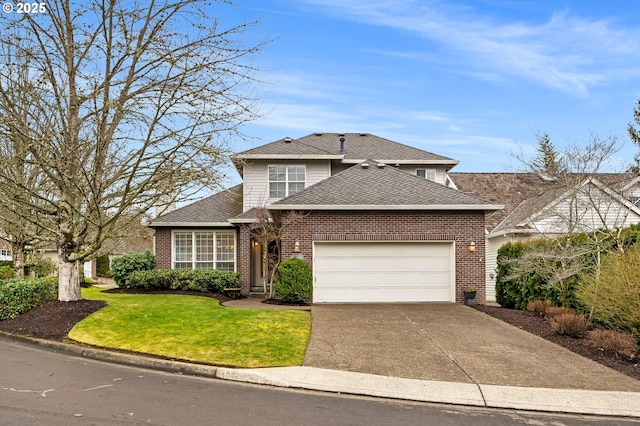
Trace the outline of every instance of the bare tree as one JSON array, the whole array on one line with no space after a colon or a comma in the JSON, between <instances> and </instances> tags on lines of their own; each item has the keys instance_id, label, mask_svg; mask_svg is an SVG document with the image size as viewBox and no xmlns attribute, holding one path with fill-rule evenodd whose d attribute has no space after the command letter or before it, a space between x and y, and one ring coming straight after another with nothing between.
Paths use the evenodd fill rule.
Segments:
<instances>
[{"instance_id":1,"label":"bare tree","mask_svg":"<svg viewBox=\"0 0 640 426\"><path fill-rule=\"evenodd\" d=\"M12 185L0 185L0 237L11 244L15 278L23 278L26 255L39 247L42 240L34 223L37 219L34 215L33 205L38 203L38 199L30 194L37 193L43 196L48 190L48 185L33 163L33 157L30 153L28 143L34 136L29 124L33 99L43 94L37 84L32 81L29 72L31 62L30 58L19 55L19 49L3 44L1 54L5 60L4 69L1 74L4 78L0 85L6 92L11 92L13 101L0 117L0 175L12 177ZM17 40L23 46L25 40ZM15 35L6 35L15 39Z\"/></svg>"},{"instance_id":2,"label":"bare tree","mask_svg":"<svg viewBox=\"0 0 640 426\"><path fill-rule=\"evenodd\" d=\"M248 225L250 234L261 246L261 258L262 268L265 273L263 277L263 289L265 297L273 298L274 292L274 284L278 267L282 261L281 239L287 229L301 219L307 216L308 214L296 211L288 211L275 217L264 207L260 207L255 210L256 221Z\"/></svg>"},{"instance_id":3,"label":"bare tree","mask_svg":"<svg viewBox=\"0 0 640 426\"><path fill-rule=\"evenodd\" d=\"M120 235L126 224L157 205L191 197L204 187L216 187L220 177L217 171L227 155L226 139L239 133L239 126L255 117L255 69L249 60L265 43L248 43L247 36L254 23L223 27L207 13L213 7L210 2L191 0L167 1L63 0L48 3L45 14L25 14L19 20L8 14L0 17L0 24L17 36L3 37L2 44L10 47L21 57L29 58L29 78L36 82L39 90L32 98L27 120L11 131L17 141L28 150L29 163L51 187L47 192L22 188L20 182L0 164L1 194L21 191L25 196L21 206L30 208L39 232L54 241L57 248L59 269L59 300L66 301L81 300L78 263L96 256L105 240ZM11 88L15 77L0 66L0 114L11 118L17 99Z\"/></svg>"},{"instance_id":4,"label":"bare tree","mask_svg":"<svg viewBox=\"0 0 640 426\"><path fill-rule=\"evenodd\" d=\"M599 174L604 166L612 159L619 149L618 139L614 136L606 138L593 134L584 145L572 145L560 152L559 156L562 160L552 177L545 174L545 162L520 159L528 172L536 173L553 182L553 188L539 198L545 202L541 212L532 211L528 223L544 238L550 241L552 245L543 245L528 252L511 268L515 276L534 272L544 278L547 285L558 288L564 305L568 302L569 286L569 279L583 272L589 263L594 265L596 275L600 269L602 253L613 247L622 249L620 238L622 229L628 225L627 220L631 204L622 193L617 192L599 180ZM579 234L585 238L578 245L573 237ZM540 143L545 142L550 143L548 137Z\"/></svg>"}]
</instances>

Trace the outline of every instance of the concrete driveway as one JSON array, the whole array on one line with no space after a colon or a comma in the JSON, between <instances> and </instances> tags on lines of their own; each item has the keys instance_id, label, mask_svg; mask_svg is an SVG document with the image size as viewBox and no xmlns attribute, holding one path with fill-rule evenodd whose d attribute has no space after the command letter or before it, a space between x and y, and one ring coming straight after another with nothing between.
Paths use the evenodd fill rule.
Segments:
<instances>
[{"instance_id":1,"label":"concrete driveway","mask_svg":"<svg viewBox=\"0 0 640 426\"><path fill-rule=\"evenodd\" d=\"M640 392L640 382L585 358L563 348L464 305L445 303L421 303L417 304L332 304L312 306L313 328L304 362L305 366L366 373L405 378L469 383L547 388L628 391Z\"/></svg>"}]
</instances>

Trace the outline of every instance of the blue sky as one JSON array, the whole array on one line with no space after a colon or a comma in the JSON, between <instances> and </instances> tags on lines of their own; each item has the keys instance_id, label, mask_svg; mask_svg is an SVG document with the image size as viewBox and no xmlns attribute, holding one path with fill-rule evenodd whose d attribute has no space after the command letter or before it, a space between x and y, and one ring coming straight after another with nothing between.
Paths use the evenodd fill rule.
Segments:
<instances>
[{"instance_id":1,"label":"blue sky","mask_svg":"<svg viewBox=\"0 0 640 426\"><path fill-rule=\"evenodd\" d=\"M522 168L512 155L521 149L534 156L537 134L547 132L557 148L586 141L590 133L619 136L625 144L611 170L620 171L622 162L631 160L637 148L628 140L626 129L640 94L640 3L628 1L515 1L303 0L240 0L232 13L238 17L260 20L259 33L276 39L257 57L256 64L264 70L262 77L267 83L261 87L264 117L243 129L255 139L249 142L236 141L233 148L237 151L288 136L299 137L314 132L368 132L461 161L454 171L514 171Z\"/></svg>"}]
</instances>

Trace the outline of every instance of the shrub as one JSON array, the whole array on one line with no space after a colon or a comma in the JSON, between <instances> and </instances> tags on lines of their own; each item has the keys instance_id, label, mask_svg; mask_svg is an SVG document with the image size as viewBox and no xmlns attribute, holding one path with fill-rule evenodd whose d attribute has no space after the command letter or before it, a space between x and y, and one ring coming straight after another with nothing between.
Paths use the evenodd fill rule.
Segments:
<instances>
[{"instance_id":1,"label":"shrub","mask_svg":"<svg viewBox=\"0 0 640 426\"><path fill-rule=\"evenodd\" d=\"M104 255L96 258L96 272L97 276L111 276L110 264L110 260L108 255Z\"/></svg>"},{"instance_id":2,"label":"shrub","mask_svg":"<svg viewBox=\"0 0 640 426\"><path fill-rule=\"evenodd\" d=\"M13 267L13 261L11 260L4 260L0 261L0 267L3 266L8 266Z\"/></svg>"},{"instance_id":3,"label":"shrub","mask_svg":"<svg viewBox=\"0 0 640 426\"><path fill-rule=\"evenodd\" d=\"M535 300L527 303L527 311L533 312L537 316L544 317L548 308L552 307L552 305L549 301L543 300Z\"/></svg>"},{"instance_id":4,"label":"shrub","mask_svg":"<svg viewBox=\"0 0 640 426\"><path fill-rule=\"evenodd\" d=\"M29 269L34 273L36 277L41 278L51 276L55 274L58 270L58 266L51 258L43 257L34 265Z\"/></svg>"},{"instance_id":5,"label":"shrub","mask_svg":"<svg viewBox=\"0 0 640 426\"><path fill-rule=\"evenodd\" d=\"M603 263L600 273L600 279L596 280L594 276L585 277L575 294L589 311L593 310L593 319L611 328L624 330L632 334L636 339L640 339L640 267L640 247L633 247L625 250L624 254L609 254Z\"/></svg>"},{"instance_id":6,"label":"shrub","mask_svg":"<svg viewBox=\"0 0 640 426\"><path fill-rule=\"evenodd\" d=\"M562 314L568 313L572 313L575 314L575 311L571 309L554 306L551 306L546 309L545 314L546 318L552 318Z\"/></svg>"},{"instance_id":7,"label":"shrub","mask_svg":"<svg viewBox=\"0 0 640 426\"><path fill-rule=\"evenodd\" d=\"M302 259L293 258L282 262L278 268L278 275L275 282L274 288L276 296L289 303L302 303L310 301L312 292L312 275L310 266Z\"/></svg>"},{"instance_id":8,"label":"shrub","mask_svg":"<svg viewBox=\"0 0 640 426\"><path fill-rule=\"evenodd\" d=\"M35 307L57 299L57 280L50 277L37 279L11 279L0 282L0 320L14 318L22 314Z\"/></svg>"},{"instance_id":9,"label":"shrub","mask_svg":"<svg viewBox=\"0 0 640 426\"><path fill-rule=\"evenodd\" d=\"M587 328L587 321L584 316L571 312L565 312L553 317L551 321L552 328L556 334L569 336L572 337L582 337L586 334Z\"/></svg>"},{"instance_id":10,"label":"shrub","mask_svg":"<svg viewBox=\"0 0 640 426\"><path fill-rule=\"evenodd\" d=\"M615 330L607 330L598 329L588 332L588 343L596 349L628 360L633 361L637 358L638 346L633 336L627 333Z\"/></svg>"},{"instance_id":11,"label":"shrub","mask_svg":"<svg viewBox=\"0 0 640 426\"><path fill-rule=\"evenodd\" d=\"M155 268L155 258L151 252L147 251L143 253L130 253L115 259L111 263L111 268L113 279L118 286L122 288L128 288L128 280L131 273L135 271L140 271L151 270Z\"/></svg>"},{"instance_id":12,"label":"shrub","mask_svg":"<svg viewBox=\"0 0 640 426\"><path fill-rule=\"evenodd\" d=\"M574 292L581 274L588 273L593 270L595 263L593 251L587 246L585 234L577 234L568 239L558 241L550 240L538 240L527 242L507 243L498 250L496 284L496 300L501 306L509 308L524 309L531 300L549 300L555 306L578 307ZM604 242L603 246L607 246L611 242Z\"/></svg>"},{"instance_id":13,"label":"shrub","mask_svg":"<svg viewBox=\"0 0 640 426\"><path fill-rule=\"evenodd\" d=\"M14 271L12 267L7 265L3 266L0 266L0 279L5 279L12 278L14 275Z\"/></svg>"},{"instance_id":14,"label":"shrub","mask_svg":"<svg viewBox=\"0 0 640 426\"><path fill-rule=\"evenodd\" d=\"M212 292L221 293L226 288L233 288L239 286L239 278L238 274L230 271L212 270L149 270L147 271L135 271L130 274L124 288L137 288L151 290L174 290L189 291Z\"/></svg>"}]
</instances>

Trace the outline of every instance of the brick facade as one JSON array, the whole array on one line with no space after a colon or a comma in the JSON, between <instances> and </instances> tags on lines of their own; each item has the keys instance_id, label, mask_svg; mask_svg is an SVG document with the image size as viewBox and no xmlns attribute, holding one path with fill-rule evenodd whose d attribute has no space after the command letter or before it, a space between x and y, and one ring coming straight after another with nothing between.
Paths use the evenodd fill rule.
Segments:
<instances>
[{"instance_id":1,"label":"brick facade","mask_svg":"<svg viewBox=\"0 0 640 426\"><path fill-rule=\"evenodd\" d=\"M456 302L460 303L464 301L463 290L470 285L476 285L478 289L476 300L480 303L485 303L485 279L484 275L485 241L484 211L314 211L287 228L282 239L282 255L284 260L292 257L295 240L299 241L302 254L311 265L313 241L446 241L455 243L455 270ZM247 227L239 226L237 233L237 271L240 276L240 282L243 295L249 295L251 286L251 238ZM155 235L155 245L157 269L171 269L171 229L158 228ZM469 252L468 246L470 241L475 241L475 252Z\"/></svg>"},{"instance_id":2,"label":"brick facade","mask_svg":"<svg viewBox=\"0 0 640 426\"><path fill-rule=\"evenodd\" d=\"M156 267L158 269L171 269L171 243L172 245L171 236L172 234L171 229L163 228L156 228L155 231L155 245Z\"/></svg>"},{"instance_id":3,"label":"brick facade","mask_svg":"<svg viewBox=\"0 0 640 426\"><path fill-rule=\"evenodd\" d=\"M456 302L460 303L464 302L463 292L466 287L473 285L478 287L476 300L480 303L485 303L485 279L484 275L485 245L485 213L481 211L314 211L288 228L282 239L283 258L287 259L293 254L294 244L297 239L300 243L300 249L305 258L311 265L313 241L449 241L455 243L455 270ZM470 240L475 242L475 252L469 252L468 247Z\"/></svg>"}]
</instances>

